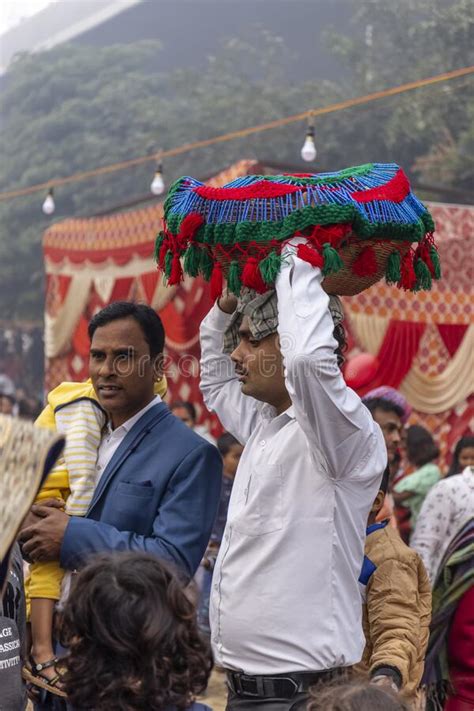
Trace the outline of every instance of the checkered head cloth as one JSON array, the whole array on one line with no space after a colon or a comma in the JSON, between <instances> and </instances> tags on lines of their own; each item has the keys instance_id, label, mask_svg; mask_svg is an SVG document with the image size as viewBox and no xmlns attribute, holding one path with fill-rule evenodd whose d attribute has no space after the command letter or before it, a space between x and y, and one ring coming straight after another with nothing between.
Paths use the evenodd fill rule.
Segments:
<instances>
[{"instance_id":1,"label":"checkered head cloth","mask_svg":"<svg viewBox=\"0 0 474 711\"><path fill-rule=\"evenodd\" d=\"M244 316L248 316L249 322L249 327L253 338L257 340L261 340L277 331L278 321L277 298L275 289L268 291L263 294L259 294L253 290L246 288L242 291L230 323L224 335L224 353L231 353L238 345L240 340L239 333L239 329Z\"/></svg>"},{"instance_id":2,"label":"checkered head cloth","mask_svg":"<svg viewBox=\"0 0 474 711\"><path fill-rule=\"evenodd\" d=\"M261 340L277 331L278 323L278 311L276 290L272 290L259 294L253 290L246 288L242 291L230 323L224 334L224 352L230 354L238 345L240 340L239 329L244 316L248 317L250 331L254 339ZM329 309L335 326L342 322L345 317L340 299L336 296L329 296Z\"/></svg>"}]
</instances>

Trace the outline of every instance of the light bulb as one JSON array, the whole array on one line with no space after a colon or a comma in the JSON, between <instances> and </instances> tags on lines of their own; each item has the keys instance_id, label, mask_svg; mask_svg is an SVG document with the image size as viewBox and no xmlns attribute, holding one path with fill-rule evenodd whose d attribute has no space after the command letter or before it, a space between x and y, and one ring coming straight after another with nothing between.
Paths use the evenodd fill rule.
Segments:
<instances>
[{"instance_id":1,"label":"light bulb","mask_svg":"<svg viewBox=\"0 0 474 711\"><path fill-rule=\"evenodd\" d=\"M55 204L53 196L53 191L54 190L50 189L46 197L42 206L42 210L44 214L49 215L53 214L55 210Z\"/></svg>"},{"instance_id":2,"label":"light bulb","mask_svg":"<svg viewBox=\"0 0 474 711\"><path fill-rule=\"evenodd\" d=\"M314 126L309 126L307 131L305 140L301 150L301 156L304 161L309 162L314 161L316 157L317 153L314 140Z\"/></svg>"},{"instance_id":3,"label":"light bulb","mask_svg":"<svg viewBox=\"0 0 474 711\"><path fill-rule=\"evenodd\" d=\"M161 195L164 191L165 187L162 175L162 172L160 166L156 171L152 182L150 188L151 192L155 195Z\"/></svg>"}]
</instances>

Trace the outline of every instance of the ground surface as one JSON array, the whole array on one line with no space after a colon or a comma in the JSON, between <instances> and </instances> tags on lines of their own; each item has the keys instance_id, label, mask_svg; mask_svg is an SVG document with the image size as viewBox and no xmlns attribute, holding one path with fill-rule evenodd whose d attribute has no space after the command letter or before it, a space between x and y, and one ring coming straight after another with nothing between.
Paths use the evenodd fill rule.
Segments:
<instances>
[{"instance_id":1,"label":"ground surface","mask_svg":"<svg viewBox=\"0 0 474 711\"><path fill-rule=\"evenodd\" d=\"M199 701L208 705L215 711L224 711L227 697L227 689L225 681L225 674L221 672L213 671L209 683L208 688L205 695L199 698Z\"/></svg>"},{"instance_id":2,"label":"ground surface","mask_svg":"<svg viewBox=\"0 0 474 711\"><path fill-rule=\"evenodd\" d=\"M199 701L211 707L215 711L224 711L227 693L225 682L225 674L214 671L211 676L206 694L198 699ZM27 711L33 711L33 707L30 701L27 708Z\"/></svg>"}]
</instances>

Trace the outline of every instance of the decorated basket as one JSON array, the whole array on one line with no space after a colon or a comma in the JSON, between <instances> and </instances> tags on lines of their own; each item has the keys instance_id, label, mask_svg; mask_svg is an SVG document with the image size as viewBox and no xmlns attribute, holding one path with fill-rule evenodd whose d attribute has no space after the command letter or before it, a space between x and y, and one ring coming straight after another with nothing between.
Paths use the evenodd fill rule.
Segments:
<instances>
[{"instance_id":1,"label":"decorated basket","mask_svg":"<svg viewBox=\"0 0 474 711\"><path fill-rule=\"evenodd\" d=\"M323 286L329 294L353 295L367 288L384 276L388 282L408 290L430 289L433 278L440 279L440 263L433 237L434 224L430 213L411 191L406 174L395 164L368 164L331 173L240 177L221 188L210 187L189 177L181 178L171 187L164 206L164 228L156 241L156 258L170 285L179 283L185 273L191 276L201 275L210 282L213 298L220 296L225 279L230 290L238 296L243 285L262 293L273 287L281 266L283 245L294 236L306 236L306 242L298 245L298 256L321 269L324 276Z\"/></svg>"}]
</instances>

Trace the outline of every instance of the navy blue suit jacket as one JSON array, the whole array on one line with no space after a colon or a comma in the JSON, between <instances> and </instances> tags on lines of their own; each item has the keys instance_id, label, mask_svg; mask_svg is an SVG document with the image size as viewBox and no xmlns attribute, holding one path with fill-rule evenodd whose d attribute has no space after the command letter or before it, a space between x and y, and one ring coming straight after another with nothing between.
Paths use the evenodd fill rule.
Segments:
<instances>
[{"instance_id":1,"label":"navy blue suit jacket","mask_svg":"<svg viewBox=\"0 0 474 711\"><path fill-rule=\"evenodd\" d=\"M147 411L125 436L100 478L86 517L72 516L65 531L60 554L61 566L68 569L80 568L92 555L100 552L131 550L147 552L172 562L191 578L199 565L208 543L219 503L222 471L222 461L218 450L175 417L164 403L159 403Z\"/></svg>"}]
</instances>

